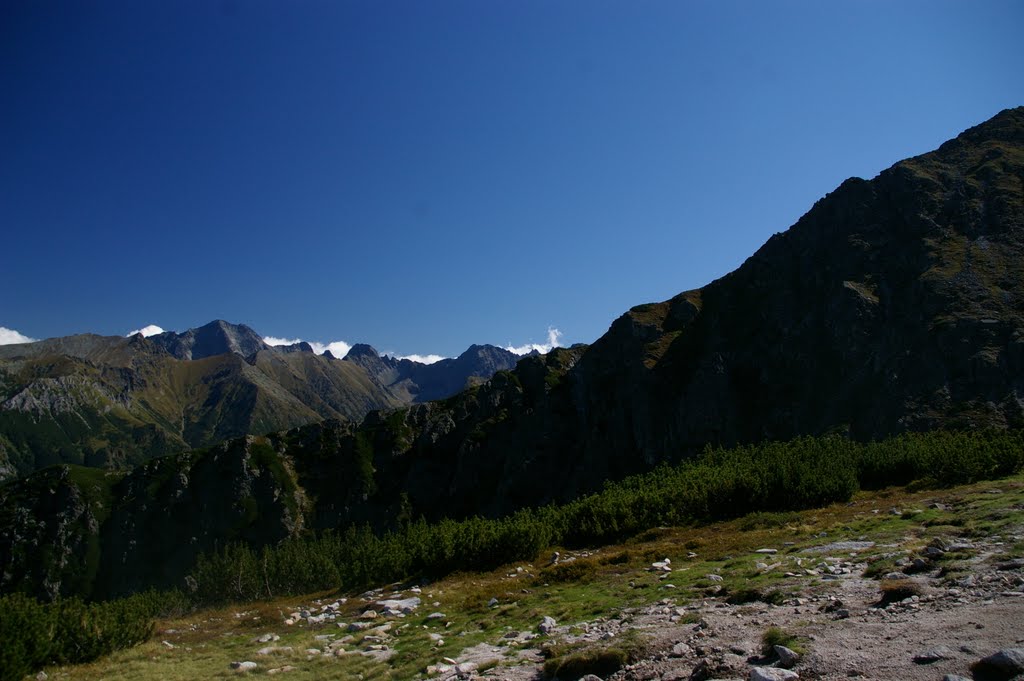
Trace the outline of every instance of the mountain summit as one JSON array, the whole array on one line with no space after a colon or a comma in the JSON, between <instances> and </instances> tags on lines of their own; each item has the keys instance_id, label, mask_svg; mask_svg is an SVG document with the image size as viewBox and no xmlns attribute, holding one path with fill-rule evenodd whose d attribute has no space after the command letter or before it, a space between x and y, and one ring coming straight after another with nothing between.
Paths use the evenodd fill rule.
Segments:
<instances>
[{"instance_id":1,"label":"mountain summit","mask_svg":"<svg viewBox=\"0 0 1024 681\"><path fill-rule=\"evenodd\" d=\"M232 324L222 320L216 320L203 326L189 330L183 333L166 332L149 337L150 341L163 348L175 358L185 360L196 360L228 353L249 356L267 347L261 336L248 326Z\"/></svg>"}]
</instances>

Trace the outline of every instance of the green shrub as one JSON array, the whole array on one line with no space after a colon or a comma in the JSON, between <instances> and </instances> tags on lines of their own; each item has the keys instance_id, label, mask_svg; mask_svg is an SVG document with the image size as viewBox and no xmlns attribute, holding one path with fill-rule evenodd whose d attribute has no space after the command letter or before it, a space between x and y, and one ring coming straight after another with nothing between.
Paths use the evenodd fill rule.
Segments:
<instances>
[{"instance_id":1,"label":"green shrub","mask_svg":"<svg viewBox=\"0 0 1024 681\"><path fill-rule=\"evenodd\" d=\"M183 596L177 592L162 593L146 592L124 599L99 603L85 603L78 599L66 599L44 604L21 594L0 595L0 652L0 681L17 680L47 664L69 664L87 662L119 649L130 647L148 639L152 632L154 616L184 612L188 607Z\"/></svg>"},{"instance_id":2,"label":"green shrub","mask_svg":"<svg viewBox=\"0 0 1024 681\"><path fill-rule=\"evenodd\" d=\"M456 571L488 570L517 560L533 561L542 550L555 545L571 547L598 546L661 531L656 528L741 517L740 529L774 528L796 520L796 511L848 500L857 489L907 483L926 478L938 485L950 485L1006 475L1024 468L1024 434L1020 431L942 432L910 434L864 445L838 436L804 437L787 442L769 442L726 449L708 447L700 457L605 485L605 489L558 506L521 510L505 518L405 522L391 532L376 534L367 527L350 527L341 532L292 539L258 551L237 543L200 558L192 573L199 587L195 597L202 603L263 599L329 589L354 589L416 577L439 578ZM546 581L585 579L578 566L544 574Z\"/></svg>"},{"instance_id":3,"label":"green shrub","mask_svg":"<svg viewBox=\"0 0 1024 681\"><path fill-rule=\"evenodd\" d=\"M0 597L0 641L4 641L0 648L0 681L20 681L25 676L44 665L50 657L51 636L53 627L52 614L45 606L26 596L17 593Z\"/></svg>"}]
</instances>

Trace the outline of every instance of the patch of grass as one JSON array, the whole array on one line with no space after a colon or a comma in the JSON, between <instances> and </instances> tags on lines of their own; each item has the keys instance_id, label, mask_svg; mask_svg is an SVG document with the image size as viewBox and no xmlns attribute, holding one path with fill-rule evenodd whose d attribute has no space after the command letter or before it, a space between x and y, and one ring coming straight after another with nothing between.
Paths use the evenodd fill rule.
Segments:
<instances>
[{"instance_id":1,"label":"patch of grass","mask_svg":"<svg viewBox=\"0 0 1024 681\"><path fill-rule=\"evenodd\" d=\"M893 580L883 580L880 585L881 596L879 602L880 605L886 605L902 601L913 596L920 596L923 592L920 584L910 579L895 579Z\"/></svg>"},{"instance_id":2,"label":"patch of grass","mask_svg":"<svg viewBox=\"0 0 1024 681\"><path fill-rule=\"evenodd\" d=\"M641 658L647 645L646 639L635 630L628 630L617 638L613 645L605 647L582 647L578 644L565 644L545 646L542 653L546 659L543 669L545 678L566 681L576 680L588 674L594 674L603 678L613 674L624 666Z\"/></svg>"},{"instance_id":3,"label":"patch of grass","mask_svg":"<svg viewBox=\"0 0 1024 681\"><path fill-rule=\"evenodd\" d=\"M737 528L742 531L749 531L757 529L779 528L791 525L798 524L802 519L802 515L794 511L792 512L757 512L749 514L738 521Z\"/></svg>"},{"instance_id":4,"label":"patch of grass","mask_svg":"<svg viewBox=\"0 0 1024 681\"><path fill-rule=\"evenodd\" d=\"M775 590L764 590L756 588L746 588L731 593L726 597L727 602L734 605L744 604L754 602L761 602L773 605L780 605L785 601L785 596L781 591Z\"/></svg>"},{"instance_id":5,"label":"patch of grass","mask_svg":"<svg viewBox=\"0 0 1024 681\"><path fill-rule=\"evenodd\" d=\"M579 559L572 561L560 563L541 570L537 577L537 584L551 583L580 582L592 580L595 576L597 566L595 561Z\"/></svg>"},{"instance_id":6,"label":"patch of grass","mask_svg":"<svg viewBox=\"0 0 1024 681\"><path fill-rule=\"evenodd\" d=\"M762 654L765 656L771 656L774 651L774 646L779 645L790 649L802 656L806 654L806 649L801 639L795 635L775 626L771 626L766 630L762 636Z\"/></svg>"},{"instance_id":7,"label":"patch of grass","mask_svg":"<svg viewBox=\"0 0 1024 681\"><path fill-rule=\"evenodd\" d=\"M621 551L611 555L602 557L599 561L602 565L620 565L629 563L632 558L631 553L627 550L625 551Z\"/></svg>"},{"instance_id":8,"label":"patch of grass","mask_svg":"<svg viewBox=\"0 0 1024 681\"><path fill-rule=\"evenodd\" d=\"M616 648L605 648L607 649L588 650L550 659L545 662L543 669L545 678L563 681L574 681L589 674L605 677L615 673L627 664L628 658L626 651Z\"/></svg>"}]
</instances>

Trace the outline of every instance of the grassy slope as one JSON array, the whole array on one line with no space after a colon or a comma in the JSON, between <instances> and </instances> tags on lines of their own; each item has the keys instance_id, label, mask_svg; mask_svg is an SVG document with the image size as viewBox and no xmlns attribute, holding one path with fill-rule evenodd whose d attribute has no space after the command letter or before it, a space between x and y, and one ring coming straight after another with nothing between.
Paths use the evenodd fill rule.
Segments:
<instances>
[{"instance_id":1,"label":"grassy slope","mask_svg":"<svg viewBox=\"0 0 1024 681\"><path fill-rule=\"evenodd\" d=\"M152 679L233 678L230 661L252 659L260 664L257 675L287 665L295 666L288 679L410 679L425 675L426 668L481 642L501 647L505 632L532 631L546 614L565 624L612 617L624 609L651 604L670 595L678 606L707 598L708 589L715 586L705 575L718 573L727 592L756 589L763 593L825 590L828 583L813 575L785 576L786 567L768 571L755 569L752 551L765 546L779 547L778 557L788 565L802 549L826 542L868 538L877 545L861 553L859 560L874 563L879 574L891 568L892 543L903 542L905 549L923 548L933 536L976 538L999 534L1024 523L1024 475L951 489L914 491L903 487L858 493L850 503L796 513L759 513L728 522L651 530L621 544L577 553L578 559L564 567L546 568L548 552L533 562L506 566L492 572L455 575L422 587L423 607L406 618L392 618L391 645L398 653L386 663L356 654L308 656L306 648L324 648L317 635L346 633L333 624L285 626L283 619L293 610L320 600L328 604L340 595L324 593L254 604L201 611L183 618L158 622L153 639L137 648L122 651L91 664L46 670L73 679L135 678ZM268 632L282 636L276 646L292 646L293 652L260 657L253 639ZM356 621L366 602L350 593L339 621ZM651 562L670 557L675 571L664 581L648 568ZM369 645L358 632L345 649L358 651ZM1024 555L1024 545L1007 546L1007 555ZM524 645L538 649L547 642L545 636ZM443 620L427 620L433 610L446 613ZM445 643L436 646L428 634L442 634ZM643 637L637 634L626 646L643 646ZM946 568L956 575L956 556ZM892 508L905 510L901 516L887 512ZM937 500L944 508L930 507ZM988 493L997 487L1003 494ZM500 676L500 666L491 673Z\"/></svg>"}]
</instances>

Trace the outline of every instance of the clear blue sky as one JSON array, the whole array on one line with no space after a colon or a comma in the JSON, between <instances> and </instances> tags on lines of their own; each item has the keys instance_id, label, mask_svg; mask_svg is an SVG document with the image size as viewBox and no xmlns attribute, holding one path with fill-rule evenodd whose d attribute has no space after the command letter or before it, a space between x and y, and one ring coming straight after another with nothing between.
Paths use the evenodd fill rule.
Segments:
<instances>
[{"instance_id":1,"label":"clear blue sky","mask_svg":"<svg viewBox=\"0 0 1024 681\"><path fill-rule=\"evenodd\" d=\"M267 336L367 343L400 353L455 355L471 343L543 342L548 326L560 328L565 343L594 341L626 308L702 285L734 269L774 232L783 230L848 176L870 177L904 157L921 153L1005 108L1024 104L1024 2L684 2L514 1L46 2L0 3L0 326L37 338L81 332L120 334L151 323L179 331L219 317L248 324Z\"/></svg>"}]
</instances>

